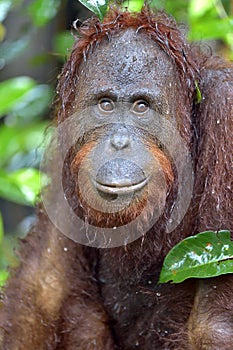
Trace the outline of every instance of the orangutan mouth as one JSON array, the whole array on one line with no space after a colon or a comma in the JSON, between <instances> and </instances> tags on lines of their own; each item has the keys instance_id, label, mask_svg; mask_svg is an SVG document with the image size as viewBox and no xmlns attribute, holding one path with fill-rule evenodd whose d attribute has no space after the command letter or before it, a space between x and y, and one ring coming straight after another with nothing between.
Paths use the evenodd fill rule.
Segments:
<instances>
[{"instance_id":1,"label":"orangutan mouth","mask_svg":"<svg viewBox=\"0 0 233 350\"><path fill-rule=\"evenodd\" d=\"M148 182L149 182L150 176L149 176L138 183L134 184L127 184L126 181L122 182L122 184L116 183L118 184L105 184L98 182L95 180L93 180L94 185L96 189L100 191L108 194L112 194L123 195L128 194L133 192L138 191L145 187Z\"/></svg>"}]
</instances>

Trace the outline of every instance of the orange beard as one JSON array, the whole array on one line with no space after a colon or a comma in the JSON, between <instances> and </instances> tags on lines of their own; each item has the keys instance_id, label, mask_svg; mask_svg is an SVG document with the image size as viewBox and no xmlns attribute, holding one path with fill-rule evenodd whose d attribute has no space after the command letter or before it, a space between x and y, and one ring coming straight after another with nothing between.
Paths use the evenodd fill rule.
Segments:
<instances>
[{"instance_id":1,"label":"orange beard","mask_svg":"<svg viewBox=\"0 0 233 350\"><path fill-rule=\"evenodd\" d=\"M129 223L141 215L140 221L143 228L143 223L148 223L154 215L160 216L163 212L165 205L167 196L173 183L174 179L171 163L167 156L154 144L151 143L146 145L147 148L153 156L154 162L152 175L148 183L141 190L125 195L107 195L98 191L95 187L91 179L91 169L92 165L89 154L98 142L92 141L85 144L77 153L71 164L71 172L75 179L77 196L85 214L85 221L94 226L105 228L112 228L121 226Z\"/></svg>"}]
</instances>

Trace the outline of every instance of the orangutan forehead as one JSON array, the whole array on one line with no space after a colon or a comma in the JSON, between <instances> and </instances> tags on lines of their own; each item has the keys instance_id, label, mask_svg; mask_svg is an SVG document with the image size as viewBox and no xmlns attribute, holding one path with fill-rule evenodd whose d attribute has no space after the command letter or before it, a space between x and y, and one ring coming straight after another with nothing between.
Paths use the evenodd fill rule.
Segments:
<instances>
[{"instance_id":1,"label":"orangutan forehead","mask_svg":"<svg viewBox=\"0 0 233 350\"><path fill-rule=\"evenodd\" d=\"M87 61L81 65L80 76L85 77L85 81L96 76L96 72L98 71L98 78L100 82L106 84L108 79L108 83L120 83L129 84L142 81L145 83L145 76L148 83L154 80L158 81L160 77L164 81L170 78L174 79L175 68L171 60L163 50L147 35L142 32L136 32L136 30L131 28L121 32L107 40L103 41L93 52L88 54ZM103 72L100 76L99 72Z\"/></svg>"},{"instance_id":2,"label":"orangutan forehead","mask_svg":"<svg viewBox=\"0 0 233 350\"><path fill-rule=\"evenodd\" d=\"M155 64L161 64L164 60L170 69L173 69L172 62L156 43L145 34L138 32L138 33L133 29L128 29L112 37L110 41L105 40L94 52L95 59L99 66L105 67L110 66L118 74L128 74L133 71L138 73L147 71L151 71Z\"/></svg>"}]
</instances>

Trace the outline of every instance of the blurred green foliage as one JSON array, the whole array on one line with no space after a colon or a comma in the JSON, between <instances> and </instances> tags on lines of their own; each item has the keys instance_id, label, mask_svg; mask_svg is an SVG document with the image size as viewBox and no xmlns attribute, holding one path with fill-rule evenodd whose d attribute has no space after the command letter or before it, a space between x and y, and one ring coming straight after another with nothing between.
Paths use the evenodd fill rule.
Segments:
<instances>
[{"instance_id":1,"label":"blurred green foliage","mask_svg":"<svg viewBox=\"0 0 233 350\"><path fill-rule=\"evenodd\" d=\"M49 21L55 17L59 9L61 2L60 0L35 0L31 2L27 8L27 11L32 21L35 26L40 27L46 25Z\"/></svg>"},{"instance_id":2,"label":"blurred green foliage","mask_svg":"<svg viewBox=\"0 0 233 350\"><path fill-rule=\"evenodd\" d=\"M44 133L48 123L45 118L49 111L52 103L54 92L54 86L46 84L40 84L29 76L20 76L19 70L19 76L15 76L0 82L0 197L9 201L28 206L34 206L40 190L39 169L39 164L42 154L42 150L41 146L44 139ZM24 0L0 0L0 69L4 69L16 58L21 59L21 55L28 47L37 28L46 27L58 13L61 3L59 0L35 0L26 5ZM6 270L7 266L13 266L17 263L13 253L13 247L15 243L11 236L4 234L2 217L0 215L0 287L4 282L9 274ZM19 32L17 37L13 40L8 39L8 29L5 25L7 17L12 11L17 11L17 15L26 18L26 23ZM73 40L71 34L67 33L59 33L59 37L54 36L54 46L58 53L57 57L63 61L67 53L67 48L71 46ZM36 63L40 62L41 58L38 55L33 58ZM49 55L42 60L42 64L46 64L49 59ZM60 36L66 37L62 42ZM14 221L14 211L12 214L12 221Z\"/></svg>"},{"instance_id":3,"label":"blurred green foliage","mask_svg":"<svg viewBox=\"0 0 233 350\"><path fill-rule=\"evenodd\" d=\"M0 197L16 203L33 206L38 195L39 189L39 164L42 152L39 147L42 143L44 138L44 131L48 123L45 118L49 112L54 92L54 86L47 84L40 84L29 76L20 76L20 71L18 77L14 76L0 83ZM57 15L62 5L65 6L66 2L59 0L32 0L28 3L23 0L0 0L0 69L4 69L11 62L17 58L20 60L20 56L29 45L32 38L32 34L42 27L46 28ZM151 6L160 9L164 9L175 17L178 21L186 24L188 28L188 36L190 40L208 40L218 39L224 43L228 56L233 54L233 30L232 1L228 0L151 0ZM7 235L4 236L2 220L0 216L0 287L7 277L6 266L16 264L12 252L12 246ZM69 31L56 32L53 38L54 56L63 62L74 40ZM17 15L27 19L27 26L21 30L13 41L8 39L5 21L11 11L17 11ZM109 1L97 0L80 0L80 2L97 14L102 19L109 5ZM122 5L132 11L138 11L142 5L142 0L125 0ZM34 58L34 62L40 62L46 64L46 57L38 55Z\"/></svg>"},{"instance_id":4,"label":"blurred green foliage","mask_svg":"<svg viewBox=\"0 0 233 350\"><path fill-rule=\"evenodd\" d=\"M188 0L190 1L182 0L171 1L157 0L152 0L152 4L158 8L164 8L169 13L173 14L177 21L188 25L188 37L190 41L197 41L216 40L214 39L222 40L228 50L227 55L233 59L233 4L231 0Z\"/></svg>"}]
</instances>

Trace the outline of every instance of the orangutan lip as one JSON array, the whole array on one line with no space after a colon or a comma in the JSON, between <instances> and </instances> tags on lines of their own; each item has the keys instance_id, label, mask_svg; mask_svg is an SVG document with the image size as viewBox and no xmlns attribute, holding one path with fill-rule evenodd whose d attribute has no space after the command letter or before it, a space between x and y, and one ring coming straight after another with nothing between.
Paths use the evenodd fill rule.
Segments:
<instances>
[{"instance_id":1,"label":"orangutan lip","mask_svg":"<svg viewBox=\"0 0 233 350\"><path fill-rule=\"evenodd\" d=\"M150 178L150 176L148 176L148 177L139 183L131 185L126 186L112 185L101 184L95 180L93 180L95 186L97 190L101 191L105 193L112 194L125 194L137 191L143 188L148 182Z\"/></svg>"}]
</instances>

